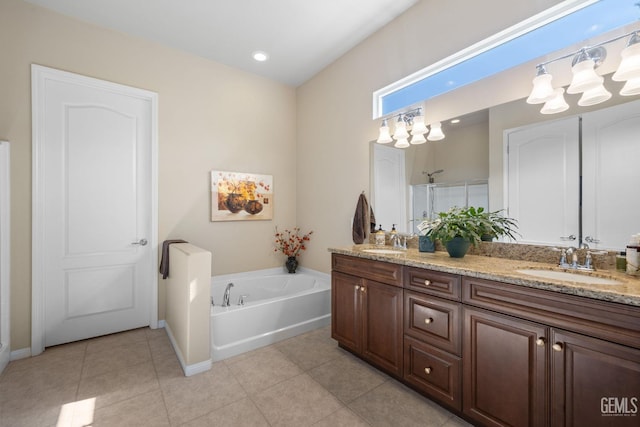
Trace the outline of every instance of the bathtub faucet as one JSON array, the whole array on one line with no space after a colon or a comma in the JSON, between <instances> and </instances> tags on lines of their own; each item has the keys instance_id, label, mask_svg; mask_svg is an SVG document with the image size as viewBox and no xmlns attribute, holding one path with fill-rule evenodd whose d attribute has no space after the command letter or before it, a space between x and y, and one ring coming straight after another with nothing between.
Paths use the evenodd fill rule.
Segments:
<instances>
[{"instance_id":1,"label":"bathtub faucet","mask_svg":"<svg viewBox=\"0 0 640 427\"><path fill-rule=\"evenodd\" d=\"M223 298L223 301L222 306L225 307L229 307L230 305L230 296L231 288L234 286L233 283L229 283L226 287Z\"/></svg>"}]
</instances>

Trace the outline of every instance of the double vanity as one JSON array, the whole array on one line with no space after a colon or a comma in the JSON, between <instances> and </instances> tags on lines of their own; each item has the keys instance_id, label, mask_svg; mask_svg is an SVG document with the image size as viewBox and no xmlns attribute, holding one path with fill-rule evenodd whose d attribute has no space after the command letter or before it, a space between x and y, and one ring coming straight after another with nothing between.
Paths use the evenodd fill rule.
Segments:
<instances>
[{"instance_id":1,"label":"double vanity","mask_svg":"<svg viewBox=\"0 0 640 427\"><path fill-rule=\"evenodd\" d=\"M446 252L422 253L414 249L400 250L363 244L345 248L329 248L332 255L332 335L343 348L477 425L496 426L636 426L640 421L640 279L609 270L585 273L558 271L551 264L472 255L459 259L449 257Z\"/></svg>"}]
</instances>

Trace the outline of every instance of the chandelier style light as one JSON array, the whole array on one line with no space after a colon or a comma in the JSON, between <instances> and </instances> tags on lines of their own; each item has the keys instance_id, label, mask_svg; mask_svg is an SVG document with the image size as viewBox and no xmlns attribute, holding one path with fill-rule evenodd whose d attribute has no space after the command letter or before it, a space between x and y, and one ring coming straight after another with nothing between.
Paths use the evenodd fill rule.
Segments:
<instances>
[{"instance_id":1,"label":"chandelier style light","mask_svg":"<svg viewBox=\"0 0 640 427\"><path fill-rule=\"evenodd\" d=\"M537 65L532 90L526 102L530 104L544 104L540 112L544 114L555 114L567 110L569 106L564 99L565 88L554 88L552 84L552 75L547 72L546 65L572 56L572 80L565 93L582 95L578 102L578 106L590 106L609 100L613 95L604 87L604 78L595 71L606 60L607 52L604 45L624 38L629 37L626 47L621 53L622 60L617 70L612 76L612 80L626 82L620 92L622 96L640 95L640 29L603 42L597 45L583 48L578 51Z\"/></svg>"},{"instance_id":2,"label":"chandelier style light","mask_svg":"<svg viewBox=\"0 0 640 427\"><path fill-rule=\"evenodd\" d=\"M379 130L379 135L376 142L383 144L391 143L395 140L395 148L406 148L412 145L425 144L427 140L432 141L440 140L444 138L441 127L439 122L430 125L431 129L431 133L424 121L424 117L422 114L422 108L418 107L383 120ZM394 130L392 135L388 124L389 120L397 117ZM425 137L428 133L429 137Z\"/></svg>"}]
</instances>

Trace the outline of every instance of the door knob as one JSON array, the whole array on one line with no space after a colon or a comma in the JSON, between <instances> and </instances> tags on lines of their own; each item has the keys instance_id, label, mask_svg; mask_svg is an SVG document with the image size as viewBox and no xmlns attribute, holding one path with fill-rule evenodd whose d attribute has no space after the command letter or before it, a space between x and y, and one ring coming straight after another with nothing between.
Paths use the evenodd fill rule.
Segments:
<instances>
[{"instance_id":1,"label":"door knob","mask_svg":"<svg viewBox=\"0 0 640 427\"><path fill-rule=\"evenodd\" d=\"M538 338L536 341L536 345L540 347L544 347L545 343L545 342L544 338Z\"/></svg>"},{"instance_id":2,"label":"door knob","mask_svg":"<svg viewBox=\"0 0 640 427\"><path fill-rule=\"evenodd\" d=\"M555 351L559 352L563 350L563 346L562 343L554 343L552 347L554 351Z\"/></svg>"},{"instance_id":3,"label":"door knob","mask_svg":"<svg viewBox=\"0 0 640 427\"><path fill-rule=\"evenodd\" d=\"M143 238L136 242L133 242L130 244L135 245L145 246L149 243L148 242L147 240Z\"/></svg>"}]
</instances>

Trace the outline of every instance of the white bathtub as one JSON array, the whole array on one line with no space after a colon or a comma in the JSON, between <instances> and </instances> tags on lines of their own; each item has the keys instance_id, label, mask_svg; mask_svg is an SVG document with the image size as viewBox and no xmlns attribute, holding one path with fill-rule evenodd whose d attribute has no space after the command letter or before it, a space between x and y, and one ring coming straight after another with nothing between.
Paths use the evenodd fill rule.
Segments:
<instances>
[{"instance_id":1,"label":"white bathtub","mask_svg":"<svg viewBox=\"0 0 640 427\"><path fill-rule=\"evenodd\" d=\"M283 273L280 268L246 273L216 276L212 278L211 293L214 303L211 309L211 339L212 347L211 356L214 361L225 359L330 324L331 309L330 304L330 276L325 274L303 269L300 273L292 274ZM222 307L223 296L227 283L233 283L229 307ZM247 295L244 299L244 305L238 305L238 300L241 295Z\"/></svg>"}]
</instances>

